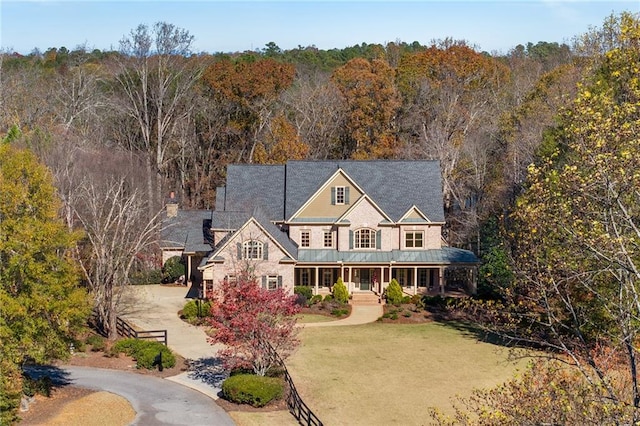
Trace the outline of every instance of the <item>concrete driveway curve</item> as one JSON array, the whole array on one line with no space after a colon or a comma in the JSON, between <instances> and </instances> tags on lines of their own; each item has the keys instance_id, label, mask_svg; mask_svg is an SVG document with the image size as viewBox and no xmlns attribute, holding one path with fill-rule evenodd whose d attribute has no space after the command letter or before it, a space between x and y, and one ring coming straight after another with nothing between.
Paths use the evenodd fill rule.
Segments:
<instances>
[{"instance_id":1,"label":"concrete driveway curve","mask_svg":"<svg viewBox=\"0 0 640 426\"><path fill-rule=\"evenodd\" d=\"M128 400L137 414L133 424L143 426L169 425L202 426L218 425L223 426L235 424L228 414L210 398L199 392L174 382L155 377L112 370L72 366L59 367L28 367L29 373L35 376L48 375L56 382L91 389L107 391L121 396Z\"/></svg>"}]
</instances>

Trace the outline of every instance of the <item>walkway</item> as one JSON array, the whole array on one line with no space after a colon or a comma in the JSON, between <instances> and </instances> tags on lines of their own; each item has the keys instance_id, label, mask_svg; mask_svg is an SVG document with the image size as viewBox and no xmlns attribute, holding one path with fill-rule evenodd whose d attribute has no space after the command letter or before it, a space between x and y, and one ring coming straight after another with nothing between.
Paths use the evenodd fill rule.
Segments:
<instances>
[{"instance_id":1,"label":"walkway","mask_svg":"<svg viewBox=\"0 0 640 426\"><path fill-rule=\"evenodd\" d=\"M179 318L177 312L183 308L188 299L184 299L188 288L177 286L146 285L128 287L134 293L130 296L135 300L121 316L127 321L144 330L167 330L168 347L189 361L194 369L167 379L197 390L214 399L218 399L218 394L221 389L221 385L226 376L216 355L220 345L211 345L207 340L207 336L203 329L190 325Z\"/></svg>"},{"instance_id":2,"label":"walkway","mask_svg":"<svg viewBox=\"0 0 640 426\"><path fill-rule=\"evenodd\" d=\"M343 326L364 324L374 322L383 315L383 307L380 303L376 305L353 305L351 315L344 319L339 320L322 322L301 324L304 328L311 327L322 327Z\"/></svg>"},{"instance_id":3,"label":"walkway","mask_svg":"<svg viewBox=\"0 0 640 426\"><path fill-rule=\"evenodd\" d=\"M190 361L193 367L193 371L185 372L168 379L200 391L214 399L218 399L221 385L226 376L216 355L220 345L212 345L208 343L206 334L202 329L188 324L181 320L177 314L184 306L187 301L185 297L188 291L186 287L175 286L148 285L128 287L133 292L130 297L133 301L122 315L127 321L144 330L152 330L167 329L168 346L174 351ZM302 324L303 327L321 327L355 325L374 322L383 314L381 305L354 305L350 316L341 320Z\"/></svg>"}]
</instances>

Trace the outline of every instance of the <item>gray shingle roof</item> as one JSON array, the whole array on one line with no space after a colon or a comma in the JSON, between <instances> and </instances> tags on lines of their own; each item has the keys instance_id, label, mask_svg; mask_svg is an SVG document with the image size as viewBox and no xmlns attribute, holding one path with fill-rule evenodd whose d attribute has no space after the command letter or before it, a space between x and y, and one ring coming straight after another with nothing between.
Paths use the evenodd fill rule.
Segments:
<instances>
[{"instance_id":1,"label":"gray shingle roof","mask_svg":"<svg viewBox=\"0 0 640 426\"><path fill-rule=\"evenodd\" d=\"M268 165L238 164L227 166L227 174L224 210L250 211L259 205L272 220L280 220L284 217L285 165Z\"/></svg>"},{"instance_id":2,"label":"gray shingle roof","mask_svg":"<svg viewBox=\"0 0 640 426\"><path fill-rule=\"evenodd\" d=\"M439 161L378 160L376 161L290 161L285 165L270 166L250 165L232 165L228 166L225 210L248 210L257 205L261 206L272 221L288 220L340 167L392 220L397 221L414 205L433 222L444 222L441 175Z\"/></svg>"},{"instance_id":3,"label":"gray shingle roof","mask_svg":"<svg viewBox=\"0 0 640 426\"><path fill-rule=\"evenodd\" d=\"M228 229L236 231L246 224L252 217L261 226L262 226L272 239L278 242L292 257L294 260L297 255L297 246L293 241L289 239L286 233L280 230L280 228L272 223L265 212L260 207L256 207L248 212L231 211L219 212L213 212L212 227L219 229ZM215 251L211 253L211 257L216 257L228 239L227 238L216 244ZM234 232L228 236L231 238L236 233Z\"/></svg>"},{"instance_id":4,"label":"gray shingle roof","mask_svg":"<svg viewBox=\"0 0 640 426\"><path fill-rule=\"evenodd\" d=\"M287 194L285 211L287 219L299 209L316 190L340 167L392 220L397 221L415 204L432 222L444 222L444 212L442 202L442 185L439 161L380 160L376 161L291 161L287 163L286 177Z\"/></svg>"},{"instance_id":5,"label":"gray shingle roof","mask_svg":"<svg viewBox=\"0 0 640 426\"><path fill-rule=\"evenodd\" d=\"M211 246L204 242L203 227L203 222L212 218L212 211L208 210L178 210L176 217L164 217L162 222L161 240L160 244L162 248L181 248L186 252L207 252L211 250Z\"/></svg>"}]
</instances>

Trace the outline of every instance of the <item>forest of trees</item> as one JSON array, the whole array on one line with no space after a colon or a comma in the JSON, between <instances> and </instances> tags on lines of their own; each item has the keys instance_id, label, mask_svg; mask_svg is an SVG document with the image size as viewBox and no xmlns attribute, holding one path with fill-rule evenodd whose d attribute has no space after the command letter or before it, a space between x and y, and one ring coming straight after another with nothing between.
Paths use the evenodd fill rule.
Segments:
<instances>
[{"instance_id":1,"label":"forest of trees","mask_svg":"<svg viewBox=\"0 0 640 426\"><path fill-rule=\"evenodd\" d=\"M571 413L559 413L556 421L564 425L578 408L596 424L640 421L640 386L637 375L637 349L640 314L640 177L637 155L640 130L640 22L637 16L625 13L607 18L601 27L576 37L572 45L543 42L523 44L500 56L477 51L469 42L447 39L425 44L396 42L322 51L310 46L284 51L272 42L256 52L209 55L192 53L193 35L166 22L139 26L123 37L118 51L54 48L24 56L7 53L0 55L0 131L2 143L30 149L49 169L61 203L59 213L68 230L84 231L71 252L98 307L100 319L108 330L118 300L114 289L139 268L158 267L157 251L152 248L166 194L174 190L184 208L213 208L216 187L224 183L226 166L231 163L277 164L293 159L429 159L440 160L447 225L444 237L449 245L473 249L481 258L479 293L498 304L473 306L480 322L486 320L487 330L519 344L532 345L578 369L583 379L562 376L585 400L567 400ZM492 393L477 396L474 404L489 401L497 408L525 406L534 386L512 383L511 403ZM487 413L495 421L538 424L549 411L541 410L541 417L533 419ZM547 389L562 383L555 372L545 369ZM470 420L460 413L457 425Z\"/></svg>"},{"instance_id":2,"label":"forest of trees","mask_svg":"<svg viewBox=\"0 0 640 426\"><path fill-rule=\"evenodd\" d=\"M367 45L324 51L309 47L283 51L271 42L260 51L233 54L195 55L190 51L193 35L166 22L149 26L141 25L122 38L119 51L107 52L59 47L25 56L6 54L2 56L2 89L0 100L0 127L5 133L15 126L21 144L30 147L53 171L71 222L78 177L96 182L115 176L126 177L130 184L145 194L150 216L160 209L166 194L175 190L184 208L213 208L216 187L224 183L228 163L281 163L289 159L438 159L442 165L446 209L450 224L446 238L450 244L478 249L481 222L502 209L518 192L535 151L559 107L572 97L584 61L569 45L541 42L518 46L503 57L475 51L467 42L445 39L423 46L416 42Z\"/></svg>"}]
</instances>

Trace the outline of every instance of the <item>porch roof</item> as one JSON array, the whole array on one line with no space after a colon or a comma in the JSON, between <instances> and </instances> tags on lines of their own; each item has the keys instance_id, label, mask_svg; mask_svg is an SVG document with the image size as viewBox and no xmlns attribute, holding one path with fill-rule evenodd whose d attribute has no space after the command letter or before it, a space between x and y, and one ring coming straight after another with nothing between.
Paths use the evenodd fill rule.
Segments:
<instances>
[{"instance_id":1,"label":"porch roof","mask_svg":"<svg viewBox=\"0 0 640 426\"><path fill-rule=\"evenodd\" d=\"M448 247L444 247L440 249L420 250L394 250L385 252L381 251L356 251L340 252L336 250L328 249L306 249L298 250L298 263L337 263L341 262L344 264L354 263L359 264L368 264L393 263L397 266L404 264L419 264L440 265L463 264L477 264L479 261L473 252L463 249Z\"/></svg>"}]
</instances>

